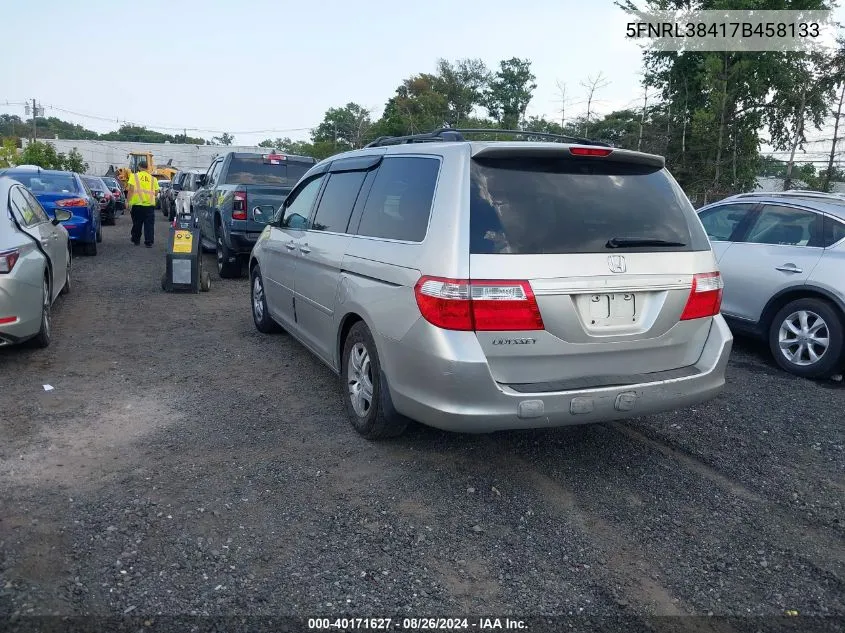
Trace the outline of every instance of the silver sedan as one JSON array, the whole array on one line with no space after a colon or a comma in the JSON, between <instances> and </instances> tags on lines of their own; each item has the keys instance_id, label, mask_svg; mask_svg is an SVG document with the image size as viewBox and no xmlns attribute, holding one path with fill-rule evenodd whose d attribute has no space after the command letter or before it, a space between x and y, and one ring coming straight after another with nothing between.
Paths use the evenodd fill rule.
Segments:
<instances>
[{"instance_id":1,"label":"silver sedan","mask_svg":"<svg viewBox=\"0 0 845 633\"><path fill-rule=\"evenodd\" d=\"M72 251L67 231L60 223L71 218L67 211L57 210L55 219L51 220L35 197L22 185L9 177L0 177L0 347L28 341L38 347L47 347L51 339L51 309L57 295L70 292Z\"/></svg>"}]
</instances>

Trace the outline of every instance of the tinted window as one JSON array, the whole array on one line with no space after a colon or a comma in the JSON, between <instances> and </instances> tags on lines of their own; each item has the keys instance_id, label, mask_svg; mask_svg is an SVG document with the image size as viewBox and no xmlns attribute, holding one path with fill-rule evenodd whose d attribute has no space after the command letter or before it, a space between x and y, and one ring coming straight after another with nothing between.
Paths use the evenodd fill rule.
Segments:
<instances>
[{"instance_id":1,"label":"tinted window","mask_svg":"<svg viewBox=\"0 0 845 633\"><path fill-rule=\"evenodd\" d=\"M29 192L24 189L21 193L26 201L28 206L34 214L35 220L35 224L49 222L50 219L37 199Z\"/></svg>"},{"instance_id":2,"label":"tinted window","mask_svg":"<svg viewBox=\"0 0 845 633\"><path fill-rule=\"evenodd\" d=\"M730 241L740 223L747 218L754 206L753 202L744 204L728 204L715 207L700 212L699 216L709 238L715 241Z\"/></svg>"},{"instance_id":3,"label":"tinted window","mask_svg":"<svg viewBox=\"0 0 845 633\"><path fill-rule=\"evenodd\" d=\"M470 206L471 252L482 254L536 254L609 252L607 242L614 238L659 240L683 244L683 246L661 246L659 251L707 250L710 244L693 215L694 211L682 190L664 170L641 165L586 159L505 158L472 160ZM655 251L655 246L625 249L629 251Z\"/></svg>"},{"instance_id":4,"label":"tinted window","mask_svg":"<svg viewBox=\"0 0 845 633\"><path fill-rule=\"evenodd\" d=\"M288 228L305 229L307 226L307 221L319 190L324 176L322 175L311 180L294 192L286 199L284 208L284 216L282 219L282 226Z\"/></svg>"},{"instance_id":5,"label":"tinted window","mask_svg":"<svg viewBox=\"0 0 845 633\"><path fill-rule=\"evenodd\" d=\"M331 174L322 195L311 229L342 233L346 232L351 214L363 182L366 176L366 172L347 172Z\"/></svg>"},{"instance_id":6,"label":"tinted window","mask_svg":"<svg viewBox=\"0 0 845 633\"><path fill-rule=\"evenodd\" d=\"M121 187L120 186L116 180L112 178L104 178L103 180L107 186L113 189L118 189Z\"/></svg>"},{"instance_id":7,"label":"tinted window","mask_svg":"<svg viewBox=\"0 0 845 633\"><path fill-rule=\"evenodd\" d=\"M96 191L103 192L105 189L104 185L98 180L89 178L84 180L88 186L92 191Z\"/></svg>"},{"instance_id":8,"label":"tinted window","mask_svg":"<svg viewBox=\"0 0 845 633\"><path fill-rule=\"evenodd\" d=\"M845 223L836 219L827 216L824 220L824 246L826 247L831 246L844 239L845 239Z\"/></svg>"},{"instance_id":9,"label":"tinted window","mask_svg":"<svg viewBox=\"0 0 845 633\"><path fill-rule=\"evenodd\" d=\"M205 185L211 186L215 185L222 165L222 161L217 161L211 166L208 177L208 181Z\"/></svg>"},{"instance_id":10,"label":"tinted window","mask_svg":"<svg viewBox=\"0 0 845 633\"><path fill-rule=\"evenodd\" d=\"M78 193L78 190L75 178L70 174L56 174L12 172L6 175L23 184L35 193Z\"/></svg>"},{"instance_id":11,"label":"tinted window","mask_svg":"<svg viewBox=\"0 0 845 633\"><path fill-rule=\"evenodd\" d=\"M823 217L817 213L792 207L776 205L764 205L756 221L752 227L745 241L751 243L778 245L823 246Z\"/></svg>"},{"instance_id":12,"label":"tinted window","mask_svg":"<svg viewBox=\"0 0 845 633\"><path fill-rule=\"evenodd\" d=\"M425 238L440 164L439 160L432 158L402 157L388 157L383 160L377 172L365 206L357 232L360 235L408 241L420 242Z\"/></svg>"},{"instance_id":13,"label":"tinted window","mask_svg":"<svg viewBox=\"0 0 845 633\"><path fill-rule=\"evenodd\" d=\"M286 186L293 187L298 181L313 165L291 162L284 160L272 161L261 156L252 157L237 157L232 159L229 165L225 184L262 184Z\"/></svg>"}]
</instances>

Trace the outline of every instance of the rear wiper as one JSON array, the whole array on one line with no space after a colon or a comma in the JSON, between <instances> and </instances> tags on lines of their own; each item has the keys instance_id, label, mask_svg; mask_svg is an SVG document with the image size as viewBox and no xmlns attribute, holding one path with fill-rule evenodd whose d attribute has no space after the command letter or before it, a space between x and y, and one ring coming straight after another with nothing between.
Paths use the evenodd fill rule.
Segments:
<instances>
[{"instance_id":1,"label":"rear wiper","mask_svg":"<svg viewBox=\"0 0 845 633\"><path fill-rule=\"evenodd\" d=\"M687 245L685 243L651 238L616 237L608 240L606 244L606 248L625 248L648 247L652 246L659 247L682 247Z\"/></svg>"}]
</instances>

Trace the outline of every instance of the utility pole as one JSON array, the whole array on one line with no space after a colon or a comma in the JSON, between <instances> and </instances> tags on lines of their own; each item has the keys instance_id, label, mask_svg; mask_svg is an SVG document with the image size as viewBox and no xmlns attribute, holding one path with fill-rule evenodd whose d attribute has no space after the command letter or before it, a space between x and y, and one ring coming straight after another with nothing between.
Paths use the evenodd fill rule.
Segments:
<instances>
[{"instance_id":1,"label":"utility pole","mask_svg":"<svg viewBox=\"0 0 845 633\"><path fill-rule=\"evenodd\" d=\"M32 99L31 113L32 115L32 140L33 142L37 140L37 124L36 119L38 115L43 115L43 107L37 104L37 99ZM30 107L29 103L25 103L25 114L30 115Z\"/></svg>"}]
</instances>

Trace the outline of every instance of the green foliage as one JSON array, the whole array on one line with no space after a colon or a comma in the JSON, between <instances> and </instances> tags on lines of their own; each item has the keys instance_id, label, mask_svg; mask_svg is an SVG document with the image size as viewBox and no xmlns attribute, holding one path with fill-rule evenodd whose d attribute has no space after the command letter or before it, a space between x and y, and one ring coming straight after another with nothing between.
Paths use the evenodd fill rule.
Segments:
<instances>
[{"instance_id":1,"label":"green foliage","mask_svg":"<svg viewBox=\"0 0 845 633\"><path fill-rule=\"evenodd\" d=\"M118 130L103 134L98 137L100 140L137 142L160 143L168 142L173 143L184 143L198 145L203 145L207 144L206 140L201 138L190 137L186 135L178 135L166 134L152 130L147 129L146 127L127 124L123 124Z\"/></svg>"},{"instance_id":2,"label":"green foliage","mask_svg":"<svg viewBox=\"0 0 845 633\"><path fill-rule=\"evenodd\" d=\"M88 168L88 163L84 161L82 156L75 146L71 150L65 158L63 162L63 169L70 171L81 173L85 173Z\"/></svg>"},{"instance_id":3,"label":"green foliage","mask_svg":"<svg viewBox=\"0 0 845 633\"><path fill-rule=\"evenodd\" d=\"M62 153L57 153L55 148L50 142L36 141L28 144L14 160L19 165L36 165L46 169L73 171L83 173L88 169L88 164L84 162L81 155L76 148L72 149L67 156Z\"/></svg>"},{"instance_id":4,"label":"green foliage","mask_svg":"<svg viewBox=\"0 0 845 633\"><path fill-rule=\"evenodd\" d=\"M229 146L233 144L234 140L234 136L228 133L229 132L225 132L219 136L212 137L210 144L215 145Z\"/></svg>"},{"instance_id":5,"label":"green foliage","mask_svg":"<svg viewBox=\"0 0 845 633\"><path fill-rule=\"evenodd\" d=\"M445 122L451 127L459 127L467 122L476 106L482 103L485 90L490 82L491 74L481 59L462 59L453 63L443 59L439 59L433 88L445 97L446 105Z\"/></svg>"},{"instance_id":6,"label":"green foliage","mask_svg":"<svg viewBox=\"0 0 845 633\"><path fill-rule=\"evenodd\" d=\"M355 103L351 102L341 108L331 108L326 112L323 121L312 132L312 139L314 143L332 144L338 152L362 147L373 124L370 113L367 109Z\"/></svg>"},{"instance_id":7,"label":"green foliage","mask_svg":"<svg viewBox=\"0 0 845 633\"><path fill-rule=\"evenodd\" d=\"M762 156L759 161L758 175L764 177L785 178L787 163L771 156Z\"/></svg>"},{"instance_id":8,"label":"green foliage","mask_svg":"<svg viewBox=\"0 0 845 633\"><path fill-rule=\"evenodd\" d=\"M533 93L537 86L535 82L536 77L531 71L531 60L522 60L518 58L500 61L500 68L489 82L484 94L484 104L492 118L498 122L504 129L516 129L518 125L524 118L526 110L531 100Z\"/></svg>"},{"instance_id":9,"label":"green foliage","mask_svg":"<svg viewBox=\"0 0 845 633\"><path fill-rule=\"evenodd\" d=\"M5 137L2 140L2 146L0 146L0 168L5 168L13 166L17 163L17 146L16 139Z\"/></svg>"}]
</instances>

